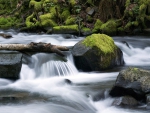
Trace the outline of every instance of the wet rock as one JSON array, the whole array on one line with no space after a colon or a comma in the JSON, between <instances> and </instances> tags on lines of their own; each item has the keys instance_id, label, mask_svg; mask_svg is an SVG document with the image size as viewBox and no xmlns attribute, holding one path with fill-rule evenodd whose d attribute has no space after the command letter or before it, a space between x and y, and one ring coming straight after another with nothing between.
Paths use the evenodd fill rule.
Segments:
<instances>
[{"instance_id":1,"label":"wet rock","mask_svg":"<svg viewBox=\"0 0 150 113\"><path fill-rule=\"evenodd\" d=\"M129 44L125 41L120 41L127 46L129 48L130 48Z\"/></svg>"},{"instance_id":2,"label":"wet rock","mask_svg":"<svg viewBox=\"0 0 150 113\"><path fill-rule=\"evenodd\" d=\"M71 85L73 84L71 80L67 79L64 80L66 84Z\"/></svg>"},{"instance_id":3,"label":"wet rock","mask_svg":"<svg viewBox=\"0 0 150 113\"><path fill-rule=\"evenodd\" d=\"M0 104L4 105L5 104L19 104L19 103L23 104L35 102L43 102L48 101L48 97L45 96L41 94L37 93L31 93L27 91L16 90L14 89L10 89L6 88L8 89L0 89Z\"/></svg>"},{"instance_id":4,"label":"wet rock","mask_svg":"<svg viewBox=\"0 0 150 113\"><path fill-rule=\"evenodd\" d=\"M7 39L8 38L12 38L12 35L3 33L0 33L0 37L1 35L2 37Z\"/></svg>"},{"instance_id":5,"label":"wet rock","mask_svg":"<svg viewBox=\"0 0 150 113\"><path fill-rule=\"evenodd\" d=\"M111 104L115 106L128 107L134 107L138 105L138 101L134 98L130 96L125 96L115 99L113 103Z\"/></svg>"},{"instance_id":6,"label":"wet rock","mask_svg":"<svg viewBox=\"0 0 150 113\"><path fill-rule=\"evenodd\" d=\"M146 102L146 94L149 94L150 92L150 71L137 68L135 68L131 67L133 68L128 68L124 70L121 71L118 76L114 86L110 92L110 95L114 97L119 96L129 95L133 97L139 101Z\"/></svg>"},{"instance_id":7,"label":"wet rock","mask_svg":"<svg viewBox=\"0 0 150 113\"><path fill-rule=\"evenodd\" d=\"M76 67L80 70L85 71L98 71L112 68L116 66L123 65L124 63L122 51L115 45L113 39L110 37L106 35L102 34L92 34L79 42L73 47L72 52L74 59Z\"/></svg>"},{"instance_id":8,"label":"wet rock","mask_svg":"<svg viewBox=\"0 0 150 113\"><path fill-rule=\"evenodd\" d=\"M146 100L147 104L146 109L149 109L150 111L150 94L147 94L146 96Z\"/></svg>"},{"instance_id":9,"label":"wet rock","mask_svg":"<svg viewBox=\"0 0 150 113\"><path fill-rule=\"evenodd\" d=\"M146 100L148 104L150 101L150 93L146 95Z\"/></svg>"},{"instance_id":10,"label":"wet rock","mask_svg":"<svg viewBox=\"0 0 150 113\"><path fill-rule=\"evenodd\" d=\"M105 90L102 90L96 94L92 95L92 99L93 101L97 101L101 100L105 98Z\"/></svg>"},{"instance_id":11,"label":"wet rock","mask_svg":"<svg viewBox=\"0 0 150 113\"><path fill-rule=\"evenodd\" d=\"M17 52L0 52L0 78L4 78L16 80L17 79L19 79L19 74L21 69L22 63L22 54Z\"/></svg>"}]
</instances>

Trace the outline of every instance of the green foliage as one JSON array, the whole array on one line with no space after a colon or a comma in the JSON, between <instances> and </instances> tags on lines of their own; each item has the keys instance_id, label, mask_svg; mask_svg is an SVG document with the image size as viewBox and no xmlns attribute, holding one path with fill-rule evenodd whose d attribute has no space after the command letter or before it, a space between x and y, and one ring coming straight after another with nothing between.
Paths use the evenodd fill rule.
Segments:
<instances>
[{"instance_id":1,"label":"green foliage","mask_svg":"<svg viewBox=\"0 0 150 113\"><path fill-rule=\"evenodd\" d=\"M86 21L92 23L93 21L94 20L92 16L88 15L86 17Z\"/></svg>"},{"instance_id":2,"label":"green foliage","mask_svg":"<svg viewBox=\"0 0 150 113\"><path fill-rule=\"evenodd\" d=\"M73 9L76 14L79 14L81 10L81 6L79 5L75 5Z\"/></svg>"},{"instance_id":3,"label":"green foliage","mask_svg":"<svg viewBox=\"0 0 150 113\"><path fill-rule=\"evenodd\" d=\"M130 4L130 0L126 0L125 6L128 7Z\"/></svg>"},{"instance_id":4,"label":"green foliage","mask_svg":"<svg viewBox=\"0 0 150 113\"><path fill-rule=\"evenodd\" d=\"M70 25L75 24L76 18L72 16L71 16L67 18L65 22L65 25Z\"/></svg>"},{"instance_id":5,"label":"green foliage","mask_svg":"<svg viewBox=\"0 0 150 113\"><path fill-rule=\"evenodd\" d=\"M141 4L143 5L140 5L139 11L141 11L138 13L142 14L145 14L146 10L146 6L147 7L145 4Z\"/></svg>"},{"instance_id":6,"label":"green foliage","mask_svg":"<svg viewBox=\"0 0 150 113\"><path fill-rule=\"evenodd\" d=\"M118 26L117 31L120 33L124 32L124 28L123 27L119 27Z\"/></svg>"},{"instance_id":7,"label":"green foliage","mask_svg":"<svg viewBox=\"0 0 150 113\"><path fill-rule=\"evenodd\" d=\"M36 2L35 0L31 0L29 4L29 7L32 7L33 6L35 11L41 11L42 7L42 2Z\"/></svg>"},{"instance_id":8,"label":"green foliage","mask_svg":"<svg viewBox=\"0 0 150 113\"><path fill-rule=\"evenodd\" d=\"M42 26L47 27L49 26L50 27L58 26L57 25L54 21L50 19L45 19L47 20L43 20L41 23Z\"/></svg>"},{"instance_id":9,"label":"green foliage","mask_svg":"<svg viewBox=\"0 0 150 113\"><path fill-rule=\"evenodd\" d=\"M102 33L106 33L107 34L112 35L116 34L117 28L117 22L116 24L115 20L110 20L105 23L101 25L100 29Z\"/></svg>"},{"instance_id":10,"label":"green foliage","mask_svg":"<svg viewBox=\"0 0 150 113\"><path fill-rule=\"evenodd\" d=\"M53 27L53 29L55 32L59 31L63 31L66 30L64 31L70 30L78 32L78 25L75 24L75 25L62 26L59 26Z\"/></svg>"},{"instance_id":11,"label":"green foliage","mask_svg":"<svg viewBox=\"0 0 150 113\"><path fill-rule=\"evenodd\" d=\"M82 30L84 32L91 32L91 29L86 27L83 27Z\"/></svg>"},{"instance_id":12,"label":"green foliage","mask_svg":"<svg viewBox=\"0 0 150 113\"><path fill-rule=\"evenodd\" d=\"M76 5L77 4L76 0L69 0L69 4L70 3L72 7Z\"/></svg>"},{"instance_id":13,"label":"green foliage","mask_svg":"<svg viewBox=\"0 0 150 113\"><path fill-rule=\"evenodd\" d=\"M133 10L132 8L134 15L134 16L139 15L139 6L137 4L134 8L133 6Z\"/></svg>"},{"instance_id":14,"label":"green foliage","mask_svg":"<svg viewBox=\"0 0 150 113\"><path fill-rule=\"evenodd\" d=\"M34 18L34 14L31 15L26 18L26 22L25 22L27 27L30 28L34 26L34 22L31 20Z\"/></svg>"},{"instance_id":15,"label":"green foliage","mask_svg":"<svg viewBox=\"0 0 150 113\"><path fill-rule=\"evenodd\" d=\"M94 6L93 0L87 0L88 1L86 2L92 6Z\"/></svg>"},{"instance_id":16,"label":"green foliage","mask_svg":"<svg viewBox=\"0 0 150 113\"><path fill-rule=\"evenodd\" d=\"M127 30L132 26L132 22L129 21L124 28L126 30Z\"/></svg>"},{"instance_id":17,"label":"green foliage","mask_svg":"<svg viewBox=\"0 0 150 113\"><path fill-rule=\"evenodd\" d=\"M62 12L61 17L64 21L65 20L70 16L70 13L69 9L66 9Z\"/></svg>"},{"instance_id":18,"label":"green foliage","mask_svg":"<svg viewBox=\"0 0 150 113\"><path fill-rule=\"evenodd\" d=\"M14 17L7 17L3 18L5 17L0 17L0 28L5 29L13 28L14 26L18 25L18 23L20 20Z\"/></svg>"},{"instance_id":19,"label":"green foliage","mask_svg":"<svg viewBox=\"0 0 150 113\"><path fill-rule=\"evenodd\" d=\"M100 30L100 28L103 23L101 20L97 19L94 25L94 27L92 31L94 33L101 31Z\"/></svg>"},{"instance_id":20,"label":"green foliage","mask_svg":"<svg viewBox=\"0 0 150 113\"><path fill-rule=\"evenodd\" d=\"M40 20L43 21L47 19L55 19L55 15L52 14L54 13L45 13L47 14L40 15Z\"/></svg>"}]
</instances>

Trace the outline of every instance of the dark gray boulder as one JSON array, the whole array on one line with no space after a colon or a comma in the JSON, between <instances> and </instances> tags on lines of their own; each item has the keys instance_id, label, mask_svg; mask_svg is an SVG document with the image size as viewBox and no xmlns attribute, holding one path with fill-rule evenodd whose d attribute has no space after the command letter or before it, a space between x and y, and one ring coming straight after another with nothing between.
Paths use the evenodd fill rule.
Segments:
<instances>
[{"instance_id":1,"label":"dark gray boulder","mask_svg":"<svg viewBox=\"0 0 150 113\"><path fill-rule=\"evenodd\" d=\"M150 92L150 71L137 68L135 68L131 67L133 68L128 68L124 70L121 71L118 76L114 86L111 90L110 93L110 95L114 97L119 96L129 95L140 101L145 102L146 102L146 94L149 94Z\"/></svg>"},{"instance_id":2,"label":"dark gray boulder","mask_svg":"<svg viewBox=\"0 0 150 113\"><path fill-rule=\"evenodd\" d=\"M17 52L0 52L0 78L12 79L14 80L19 79L19 74L21 70L22 64L22 54Z\"/></svg>"},{"instance_id":3,"label":"dark gray boulder","mask_svg":"<svg viewBox=\"0 0 150 113\"><path fill-rule=\"evenodd\" d=\"M115 45L113 39L110 37L104 34L93 34L89 36L88 36L83 40L80 41L76 44L74 46L72 50L72 52L74 59L76 67L80 70L85 71L98 71L113 68L113 67L123 65L124 63L122 51Z\"/></svg>"}]
</instances>

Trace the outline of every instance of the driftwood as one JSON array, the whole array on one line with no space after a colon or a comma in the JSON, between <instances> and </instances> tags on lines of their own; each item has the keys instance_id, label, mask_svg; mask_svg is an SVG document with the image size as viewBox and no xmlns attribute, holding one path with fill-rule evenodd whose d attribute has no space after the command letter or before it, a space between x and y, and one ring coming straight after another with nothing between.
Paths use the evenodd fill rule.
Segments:
<instances>
[{"instance_id":1,"label":"driftwood","mask_svg":"<svg viewBox=\"0 0 150 113\"><path fill-rule=\"evenodd\" d=\"M50 43L45 43L41 42L37 43L32 42L28 44L0 44L0 50L9 50L13 51L28 52L46 52L55 53L59 55L63 56L65 55L61 52L63 51L70 51L68 50L70 49L65 46L53 45Z\"/></svg>"}]
</instances>

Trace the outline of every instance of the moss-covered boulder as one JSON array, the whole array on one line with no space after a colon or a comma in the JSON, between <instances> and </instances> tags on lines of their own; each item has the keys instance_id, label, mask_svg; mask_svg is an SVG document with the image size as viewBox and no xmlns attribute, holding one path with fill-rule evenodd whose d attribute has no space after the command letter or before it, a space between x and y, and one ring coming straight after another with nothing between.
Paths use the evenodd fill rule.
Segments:
<instances>
[{"instance_id":1,"label":"moss-covered boulder","mask_svg":"<svg viewBox=\"0 0 150 113\"><path fill-rule=\"evenodd\" d=\"M150 92L150 71L137 68L127 68L129 69L122 70L119 74L116 81L114 86L110 92L110 95L113 96L120 96L129 95L140 101L144 101L145 103L146 99L146 94L149 94Z\"/></svg>"},{"instance_id":2,"label":"moss-covered boulder","mask_svg":"<svg viewBox=\"0 0 150 113\"><path fill-rule=\"evenodd\" d=\"M122 51L115 45L113 39L110 37L104 34L93 34L89 36L88 36L83 40L82 40L76 44L75 45L72 50L72 52L75 62L76 67L81 70L86 71L98 71L107 69L112 68L119 65L123 65L124 63Z\"/></svg>"}]
</instances>

